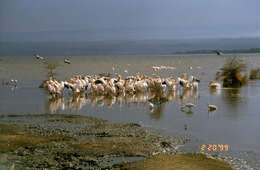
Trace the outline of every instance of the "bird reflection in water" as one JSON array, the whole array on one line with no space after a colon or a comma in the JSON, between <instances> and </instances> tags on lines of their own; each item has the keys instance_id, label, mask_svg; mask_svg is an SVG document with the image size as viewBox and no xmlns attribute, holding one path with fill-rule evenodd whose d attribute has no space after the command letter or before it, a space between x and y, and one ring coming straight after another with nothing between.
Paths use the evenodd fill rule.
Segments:
<instances>
[{"instance_id":1,"label":"bird reflection in water","mask_svg":"<svg viewBox=\"0 0 260 170\"><path fill-rule=\"evenodd\" d=\"M156 106L154 108L150 110L150 118L156 120L160 120L163 114L165 106L165 103L159 103L154 105Z\"/></svg>"},{"instance_id":2,"label":"bird reflection in water","mask_svg":"<svg viewBox=\"0 0 260 170\"><path fill-rule=\"evenodd\" d=\"M187 89L183 91L182 92L180 96L179 96L181 101L180 101L182 106L180 110L188 115L193 115L194 113L193 109L191 108L196 107L198 99L199 99L199 95L198 90L191 89Z\"/></svg>"},{"instance_id":3,"label":"bird reflection in water","mask_svg":"<svg viewBox=\"0 0 260 170\"><path fill-rule=\"evenodd\" d=\"M221 89L217 89L209 88L209 93L212 95L218 96L221 95Z\"/></svg>"},{"instance_id":4,"label":"bird reflection in water","mask_svg":"<svg viewBox=\"0 0 260 170\"><path fill-rule=\"evenodd\" d=\"M80 110L87 102L88 101L84 93L80 94L74 95L66 99L66 98L62 96L56 97L50 95L48 99L48 106L51 113L55 113L59 110L71 109L74 110Z\"/></svg>"},{"instance_id":5,"label":"bird reflection in water","mask_svg":"<svg viewBox=\"0 0 260 170\"><path fill-rule=\"evenodd\" d=\"M151 118L156 119L160 119L163 113L164 108L166 103L170 103L172 101L179 103L179 96L177 95L177 91L168 91L167 93L159 94L150 92L133 94L134 95L127 94L123 94L116 96L94 95L82 93L75 94L71 96L62 96L56 97L58 96L49 95L47 104L49 109L51 113L55 113L59 110L65 110L69 109L74 110L81 110L87 103L92 107L105 107L110 108L115 104L121 107L124 105L128 107L136 106L136 108L143 107L149 107L148 102L151 102L154 106L150 111ZM190 95L194 97L195 96L188 92L183 94L182 98L189 99Z\"/></svg>"}]
</instances>

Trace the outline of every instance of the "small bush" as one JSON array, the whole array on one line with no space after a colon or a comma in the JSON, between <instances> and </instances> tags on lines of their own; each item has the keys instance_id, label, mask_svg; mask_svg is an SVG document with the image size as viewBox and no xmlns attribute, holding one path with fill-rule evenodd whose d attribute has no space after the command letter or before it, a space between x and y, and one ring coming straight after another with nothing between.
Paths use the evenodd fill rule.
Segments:
<instances>
[{"instance_id":1,"label":"small bush","mask_svg":"<svg viewBox=\"0 0 260 170\"><path fill-rule=\"evenodd\" d=\"M247 71L247 65L243 63L243 60L238 59L234 57L232 58L227 60L226 64L223 66L217 74L216 77L218 79L222 78L221 79L223 82L223 87L240 87L243 85L247 84L248 80L248 78L246 74L243 75L242 73Z\"/></svg>"}]
</instances>

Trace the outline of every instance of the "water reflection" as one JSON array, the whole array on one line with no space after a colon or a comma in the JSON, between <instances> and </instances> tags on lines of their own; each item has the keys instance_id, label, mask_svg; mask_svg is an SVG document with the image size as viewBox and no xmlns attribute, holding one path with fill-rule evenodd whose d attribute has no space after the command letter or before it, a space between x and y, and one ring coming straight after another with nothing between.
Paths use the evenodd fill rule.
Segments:
<instances>
[{"instance_id":1,"label":"water reflection","mask_svg":"<svg viewBox=\"0 0 260 170\"><path fill-rule=\"evenodd\" d=\"M225 100L230 103L237 103L237 101L241 100L242 96L241 98L241 88L232 88L230 89L225 89L223 95L222 95L224 100Z\"/></svg>"},{"instance_id":2,"label":"water reflection","mask_svg":"<svg viewBox=\"0 0 260 170\"><path fill-rule=\"evenodd\" d=\"M152 92L142 93L138 93L133 95L127 94L123 94L116 96L94 95L83 93L75 94L71 96L64 96L56 97L49 95L47 103L48 108L51 113L55 113L59 110L65 110L69 109L74 110L81 110L87 103L92 107L105 107L110 108L114 105L121 107L125 106L129 108L133 106L137 108L141 107L148 108L148 103L151 103L155 106L149 109L150 115L149 113L151 119L160 120L164 112L165 106L167 103L174 102L181 105L185 104L187 102L192 102L197 103L199 96L198 91L190 90L185 90L180 93L177 91L169 91L166 93L156 93ZM189 111L184 113L191 114Z\"/></svg>"},{"instance_id":3,"label":"water reflection","mask_svg":"<svg viewBox=\"0 0 260 170\"><path fill-rule=\"evenodd\" d=\"M55 113L59 110L63 110L67 109L78 110L82 109L82 108L87 102L87 100L85 94L80 94L78 95L74 95L66 99L67 98L60 96L62 97L57 97L49 96L48 101L48 106L51 113Z\"/></svg>"},{"instance_id":4,"label":"water reflection","mask_svg":"<svg viewBox=\"0 0 260 170\"><path fill-rule=\"evenodd\" d=\"M185 115L193 115L194 113L195 112L190 109L186 110L188 109L181 108L182 113L183 112L187 114Z\"/></svg>"},{"instance_id":5,"label":"water reflection","mask_svg":"<svg viewBox=\"0 0 260 170\"><path fill-rule=\"evenodd\" d=\"M243 87L241 88L223 88L219 90L211 91L210 89L210 94L214 96L219 96L221 101L221 103L217 103L221 110L225 110L224 111L223 113L227 116L234 118L238 118L239 114L248 112L248 109L244 107L248 101L247 95L248 97L248 95L246 90L248 89L247 87ZM208 115L214 114L215 110L208 112Z\"/></svg>"},{"instance_id":6,"label":"water reflection","mask_svg":"<svg viewBox=\"0 0 260 170\"><path fill-rule=\"evenodd\" d=\"M209 88L209 93L212 95L218 96L221 95L221 89L219 89Z\"/></svg>"},{"instance_id":7,"label":"water reflection","mask_svg":"<svg viewBox=\"0 0 260 170\"><path fill-rule=\"evenodd\" d=\"M198 98L199 100L199 95L198 90L190 90L189 89L182 91L182 93L180 95L180 97L182 105L184 105L189 102L191 102L197 104Z\"/></svg>"},{"instance_id":8,"label":"water reflection","mask_svg":"<svg viewBox=\"0 0 260 170\"><path fill-rule=\"evenodd\" d=\"M150 118L156 120L160 120L162 118L165 106L165 103L159 103L157 104L156 104L155 108L151 109L150 112Z\"/></svg>"}]
</instances>

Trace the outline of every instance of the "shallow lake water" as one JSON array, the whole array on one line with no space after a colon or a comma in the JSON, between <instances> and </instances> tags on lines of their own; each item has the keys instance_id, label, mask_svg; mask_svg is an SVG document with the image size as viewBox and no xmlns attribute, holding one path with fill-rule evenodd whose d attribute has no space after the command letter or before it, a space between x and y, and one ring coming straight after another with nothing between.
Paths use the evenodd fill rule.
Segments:
<instances>
[{"instance_id":1,"label":"shallow lake water","mask_svg":"<svg viewBox=\"0 0 260 170\"><path fill-rule=\"evenodd\" d=\"M199 88L198 93L188 92L184 94L179 91L173 94L168 95L169 102L154 105L154 109L150 110L147 101L147 96L142 96L110 98L98 97L76 96L66 93L64 98L54 99L50 98L45 90L37 88L46 77L46 70L41 62L30 56L24 57L0 57L0 79L3 83L0 86L0 114L17 114L68 113L99 117L114 122L135 122L140 124L145 127L156 129L162 133L167 135L188 136L192 138L191 143L185 146L184 150L190 152L200 152L203 144L207 146L211 144L219 145L224 144L229 146L228 151L221 151L218 147L218 152L212 151L210 153L224 154L239 158L247 161L250 166L256 169L260 166L260 135L259 131L260 127L260 107L259 103L260 99L260 80L249 81L248 85L238 89L222 89L215 91L210 91L208 87L209 80L214 80L216 72L222 67L227 58L235 55L218 56L214 54L189 54L185 55L142 55L120 56L102 56L70 57L71 63L70 65L63 63L64 57L48 57L48 61L52 63L57 63L60 65L56 68L57 78L61 80L67 80L74 75L83 74L96 74L104 72L108 72L112 73L112 67L114 67L114 72L118 72L124 77L140 72L142 74L151 75L154 73L151 66L158 65L174 66L175 70L163 70L155 73L162 77L177 76L184 72L189 75L193 75L200 78ZM249 69L258 67L260 63L260 54L236 54L236 56L244 60L247 64ZM12 79L18 79L18 86L14 88L4 85L4 82ZM198 105L190 110L180 109L183 104L189 102ZM207 104L214 104L219 108L213 112L208 112ZM123 72L127 69L128 73ZM188 68L192 66L191 70Z\"/></svg>"}]
</instances>

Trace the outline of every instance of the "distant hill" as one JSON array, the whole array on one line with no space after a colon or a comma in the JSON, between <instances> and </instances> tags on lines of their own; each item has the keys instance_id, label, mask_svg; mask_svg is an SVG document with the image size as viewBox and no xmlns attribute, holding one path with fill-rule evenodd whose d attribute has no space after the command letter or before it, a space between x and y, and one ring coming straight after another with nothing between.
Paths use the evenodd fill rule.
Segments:
<instances>
[{"instance_id":1,"label":"distant hill","mask_svg":"<svg viewBox=\"0 0 260 170\"><path fill-rule=\"evenodd\" d=\"M260 38L243 38L209 39L187 39L165 40L132 40L90 41L81 42L75 41L61 41L57 42L53 41L31 41L27 42L15 41L1 41L1 35L0 37L0 56L30 56L34 54L34 53L38 53L44 56L84 56L111 55L128 55L151 54L169 54L192 53L213 53L213 50L219 50L225 53L260 53Z\"/></svg>"},{"instance_id":2,"label":"distant hill","mask_svg":"<svg viewBox=\"0 0 260 170\"><path fill-rule=\"evenodd\" d=\"M243 53L260 53L260 48L250 48L248 49L240 49L224 50L218 50L220 51L225 54L225 53L228 54ZM176 52L173 54L210 54L215 53L215 50L193 50L191 51L186 51Z\"/></svg>"}]
</instances>

